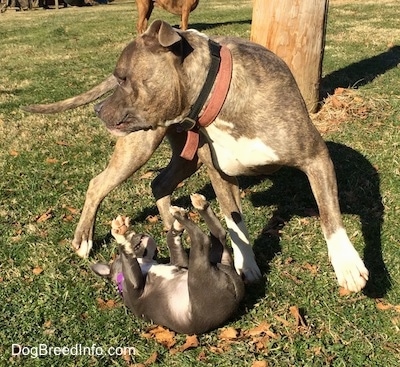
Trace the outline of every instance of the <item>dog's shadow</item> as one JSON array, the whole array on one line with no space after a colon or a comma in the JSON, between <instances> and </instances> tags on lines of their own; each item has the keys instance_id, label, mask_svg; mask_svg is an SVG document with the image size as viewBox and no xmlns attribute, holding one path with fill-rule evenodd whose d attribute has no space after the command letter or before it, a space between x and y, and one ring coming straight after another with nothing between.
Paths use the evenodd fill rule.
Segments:
<instances>
[{"instance_id":1,"label":"dog's shadow","mask_svg":"<svg viewBox=\"0 0 400 367\"><path fill-rule=\"evenodd\" d=\"M383 260L381 242L381 228L383 221L384 209L380 193L380 182L378 173L371 163L360 153L342 144L328 142L327 145L335 167L338 183L340 207L343 214L350 214L357 215L361 223L362 233L365 245L363 257L370 274L364 293L369 297L376 298L383 297L391 287L390 276ZM273 182L273 186L264 192L259 192L251 194L251 200L254 206L276 205L277 209L272 219L267 223L265 229L254 242L254 249L257 260L263 271L268 274L270 261L281 251L278 236L274 235L274 230L278 230L295 215L304 217L317 214L317 207L311 191L309 183L306 177L302 172L288 168L284 168L267 178ZM250 187L257 183L258 178L241 178L241 187Z\"/></svg>"}]
</instances>

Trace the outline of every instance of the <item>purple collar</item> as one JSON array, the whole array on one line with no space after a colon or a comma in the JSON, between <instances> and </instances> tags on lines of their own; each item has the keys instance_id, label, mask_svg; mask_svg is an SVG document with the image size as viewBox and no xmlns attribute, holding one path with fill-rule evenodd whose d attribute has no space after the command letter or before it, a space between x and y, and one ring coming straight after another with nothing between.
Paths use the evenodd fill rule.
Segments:
<instances>
[{"instance_id":1,"label":"purple collar","mask_svg":"<svg viewBox=\"0 0 400 367\"><path fill-rule=\"evenodd\" d=\"M116 278L117 286L118 290L121 295L123 294L123 286L124 276L122 272L118 273Z\"/></svg>"}]
</instances>

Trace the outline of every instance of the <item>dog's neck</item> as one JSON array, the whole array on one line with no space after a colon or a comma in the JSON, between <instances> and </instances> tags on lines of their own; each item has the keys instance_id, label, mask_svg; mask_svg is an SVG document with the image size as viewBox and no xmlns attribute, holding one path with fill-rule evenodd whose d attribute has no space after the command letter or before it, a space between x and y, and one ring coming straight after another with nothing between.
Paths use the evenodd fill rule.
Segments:
<instances>
[{"instance_id":1,"label":"dog's neck","mask_svg":"<svg viewBox=\"0 0 400 367\"><path fill-rule=\"evenodd\" d=\"M229 90L232 74L232 57L230 51L226 46L222 46L215 42L209 39L208 42L210 53L211 61L207 76L202 88L196 100L190 110L189 115L182 120L179 124L179 129L188 132L187 141L181 153L181 157L187 160L192 160L197 150L199 142L199 137L198 128L208 126L215 120L222 108Z\"/></svg>"}]
</instances>

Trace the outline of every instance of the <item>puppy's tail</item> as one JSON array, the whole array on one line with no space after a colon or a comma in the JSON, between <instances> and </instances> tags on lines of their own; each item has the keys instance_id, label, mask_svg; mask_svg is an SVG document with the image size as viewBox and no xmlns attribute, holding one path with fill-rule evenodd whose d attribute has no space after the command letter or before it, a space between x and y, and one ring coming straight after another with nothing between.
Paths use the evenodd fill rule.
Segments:
<instances>
[{"instance_id":1,"label":"puppy's tail","mask_svg":"<svg viewBox=\"0 0 400 367\"><path fill-rule=\"evenodd\" d=\"M93 101L100 97L117 86L117 80L114 75L109 75L105 80L88 91L76 96L60 101L52 103L46 104L39 104L24 106L21 107L21 109L27 112L38 113L43 113L48 114L60 112L78 107L84 105Z\"/></svg>"}]
</instances>

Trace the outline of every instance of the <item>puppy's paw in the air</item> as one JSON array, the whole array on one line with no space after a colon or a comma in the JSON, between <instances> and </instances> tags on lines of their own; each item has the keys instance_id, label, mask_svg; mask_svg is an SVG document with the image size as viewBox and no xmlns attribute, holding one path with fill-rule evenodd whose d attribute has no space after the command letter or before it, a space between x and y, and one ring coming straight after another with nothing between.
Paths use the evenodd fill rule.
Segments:
<instances>
[{"instance_id":1,"label":"puppy's paw in the air","mask_svg":"<svg viewBox=\"0 0 400 367\"><path fill-rule=\"evenodd\" d=\"M188 217L187 216L187 211L184 209L180 207L176 206L170 206L170 210L169 208L170 213L173 217L177 219L182 218Z\"/></svg>"},{"instance_id":2,"label":"puppy's paw in the air","mask_svg":"<svg viewBox=\"0 0 400 367\"><path fill-rule=\"evenodd\" d=\"M111 228L111 233L116 240L119 244L123 244L126 240L126 239L128 232L133 232L131 231L130 230L130 218L128 217L119 215L118 217L113 220L112 219Z\"/></svg>"},{"instance_id":3,"label":"puppy's paw in the air","mask_svg":"<svg viewBox=\"0 0 400 367\"><path fill-rule=\"evenodd\" d=\"M209 203L203 195L196 193L190 195L191 201L195 209L200 210L205 210L209 205Z\"/></svg>"}]
</instances>

